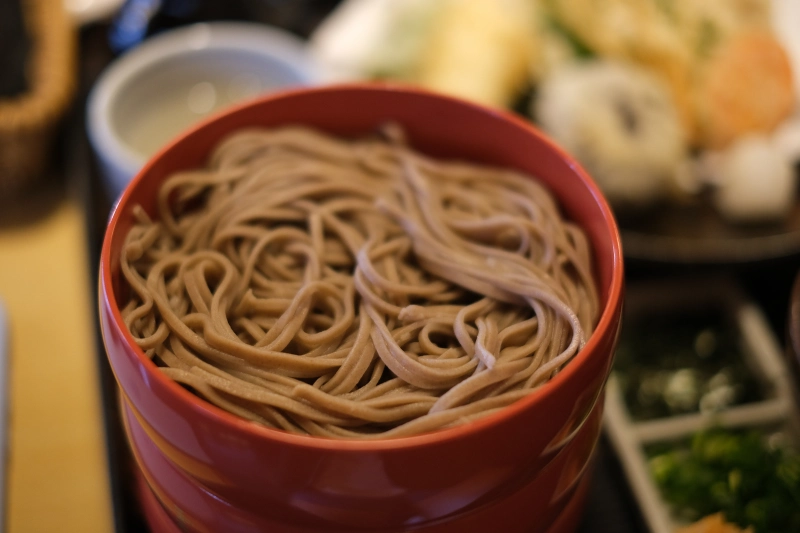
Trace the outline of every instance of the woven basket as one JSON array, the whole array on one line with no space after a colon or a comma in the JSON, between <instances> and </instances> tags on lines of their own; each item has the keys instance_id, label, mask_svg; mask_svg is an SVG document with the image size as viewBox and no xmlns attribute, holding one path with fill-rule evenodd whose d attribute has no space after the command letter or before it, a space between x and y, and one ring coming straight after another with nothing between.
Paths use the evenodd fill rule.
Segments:
<instances>
[{"instance_id":1,"label":"woven basket","mask_svg":"<svg viewBox=\"0 0 800 533\"><path fill-rule=\"evenodd\" d=\"M31 41L30 53L27 60L28 91L14 97L0 98L0 201L9 199L34 182L47 167L54 132L59 121L70 104L75 87L75 52L76 44L74 27L63 6L63 0L22 0L23 15Z\"/></svg>"}]
</instances>

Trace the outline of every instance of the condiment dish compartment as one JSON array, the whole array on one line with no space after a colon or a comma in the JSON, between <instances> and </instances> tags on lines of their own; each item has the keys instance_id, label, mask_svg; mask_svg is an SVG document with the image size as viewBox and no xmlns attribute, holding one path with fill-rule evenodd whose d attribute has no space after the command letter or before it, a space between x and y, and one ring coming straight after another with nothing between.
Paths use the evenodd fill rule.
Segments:
<instances>
[{"instance_id":1,"label":"condiment dish compartment","mask_svg":"<svg viewBox=\"0 0 800 533\"><path fill-rule=\"evenodd\" d=\"M800 417L794 399L793 387L780 346L763 313L734 280L726 279L678 281L629 284L622 332L616 360L606 388L604 425L642 514L643 521L651 533L673 533L684 523L671 512L654 479L649 462L648 449L658 445L684 441L701 431L716 428L745 431L750 429L763 430L765 435L780 432L796 448L800 442ZM626 399L625 380L620 371L630 354L625 354L627 340L638 333L636 327L649 323L668 324L677 317L693 317L720 319L726 326L725 335L732 335L737 346L741 361L730 364L743 364L760 388L761 397L714 409L663 415L646 418L635 412L638 407Z\"/></svg>"}]
</instances>

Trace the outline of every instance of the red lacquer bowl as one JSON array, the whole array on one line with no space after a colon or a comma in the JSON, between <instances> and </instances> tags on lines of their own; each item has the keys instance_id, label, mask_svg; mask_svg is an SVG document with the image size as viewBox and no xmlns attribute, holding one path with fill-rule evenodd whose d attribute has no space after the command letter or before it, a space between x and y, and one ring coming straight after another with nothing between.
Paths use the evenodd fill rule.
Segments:
<instances>
[{"instance_id":1,"label":"red lacquer bowl","mask_svg":"<svg viewBox=\"0 0 800 533\"><path fill-rule=\"evenodd\" d=\"M112 214L103 245L100 268L100 314L106 351L120 389L126 430L137 464L150 490L171 520L185 531L309 533L366 531L383 532L566 532L574 530L583 501L592 453L600 432L603 388L609 371L620 322L623 286L621 245L614 218L599 189L574 160L523 119L459 100L394 85L347 85L299 90L275 95L237 107L196 127L156 155L126 188ZM305 124L344 136L368 134L390 119L403 125L414 147L429 154L517 168L537 176L553 190L567 216L578 222L588 232L596 260L595 273L604 308L598 325L585 347L556 377L529 396L500 411L464 425L417 436L364 442L300 436L262 427L222 411L167 379L135 344L123 323L119 310L125 289L118 259L125 235L133 223L132 209L137 203L153 214L157 187L173 171L203 165L208 152L225 135L241 127Z\"/></svg>"}]
</instances>

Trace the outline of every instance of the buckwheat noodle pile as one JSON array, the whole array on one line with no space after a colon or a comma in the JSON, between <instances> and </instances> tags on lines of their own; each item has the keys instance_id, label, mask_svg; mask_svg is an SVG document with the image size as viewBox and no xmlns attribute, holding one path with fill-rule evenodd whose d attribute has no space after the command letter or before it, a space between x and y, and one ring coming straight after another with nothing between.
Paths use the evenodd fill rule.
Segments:
<instances>
[{"instance_id":1,"label":"buckwheat noodle pile","mask_svg":"<svg viewBox=\"0 0 800 533\"><path fill-rule=\"evenodd\" d=\"M339 438L368 438L412 435L462 423L507 406L547 381L582 348L597 318L599 303L593 283L589 243L579 227L563 219L551 194L535 180L513 171L429 158L408 148L399 127L388 126L372 139L344 140L299 127L241 130L217 145L206 168L174 173L159 190L157 216L152 219L140 208L122 251L121 268L130 287L130 299L121 314L139 346L173 379L223 409L252 421L292 432Z\"/></svg>"}]
</instances>

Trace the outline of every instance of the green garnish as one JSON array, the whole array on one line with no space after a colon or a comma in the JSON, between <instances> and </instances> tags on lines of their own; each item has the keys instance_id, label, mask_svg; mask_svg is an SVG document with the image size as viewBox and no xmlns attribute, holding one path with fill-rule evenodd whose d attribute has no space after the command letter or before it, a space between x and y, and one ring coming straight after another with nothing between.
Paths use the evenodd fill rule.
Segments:
<instances>
[{"instance_id":1,"label":"green garnish","mask_svg":"<svg viewBox=\"0 0 800 533\"><path fill-rule=\"evenodd\" d=\"M689 521L695 521L705 516L722 512L727 520L743 528L752 527L756 533L777 533L800 532L800 456L784 447L767 445L764 433L753 431L744 433L715 429L696 434L688 445L657 451L650 459L651 472L665 499L673 508L677 517Z\"/></svg>"},{"instance_id":2,"label":"green garnish","mask_svg":"<svg viewBox=\"0 0 800 533\"><path fill-rule=\"evenodd\" d=\"M720 311L713 309L699 309L688 312L657 314L631 317L623 328L617 349L614 366L626 404L633 419L644 420L700 412L716 412L737 405L760 400L764 397L764 391L745 361L740 333L731 319Z\"/></svg>"}]
</instances>

